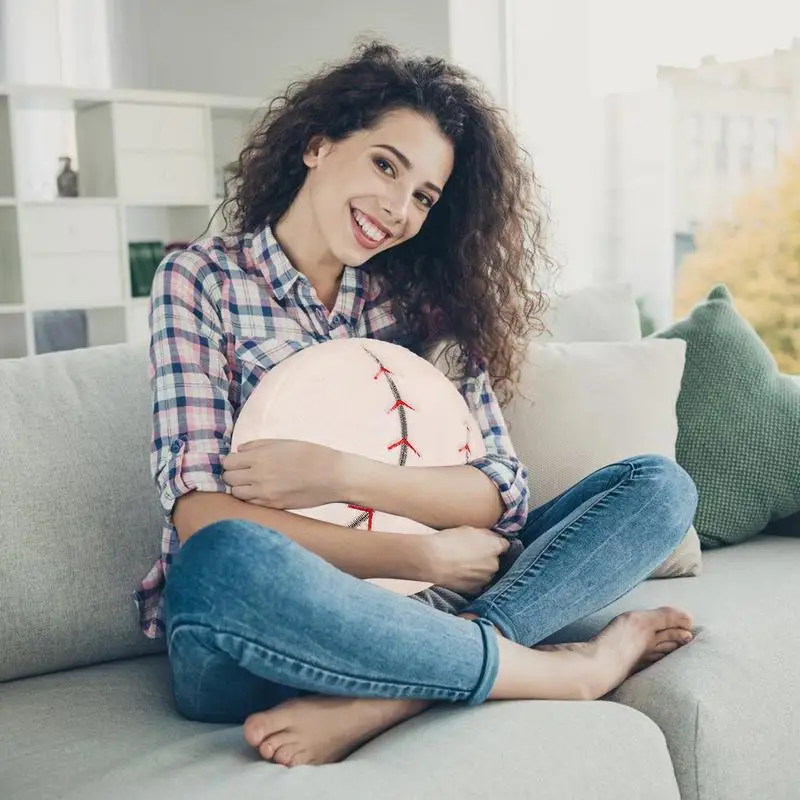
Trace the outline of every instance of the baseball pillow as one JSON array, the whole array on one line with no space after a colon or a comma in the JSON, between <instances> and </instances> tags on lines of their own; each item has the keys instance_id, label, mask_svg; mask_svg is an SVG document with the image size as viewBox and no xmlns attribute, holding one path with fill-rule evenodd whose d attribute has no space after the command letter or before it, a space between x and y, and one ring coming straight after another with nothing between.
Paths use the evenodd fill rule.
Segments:
<instances>
[{"instance_id":1,"label":"baseball pillow","mask_svg":"<svg viewBox=\"0 0 800 800\"><path fill-rule=\"evenodd\" d=\"M265 438L303 440L404 467L458 466L486 454L481 432L460 392L435 366L401 346L364 337L322 342L299 351L267 372L244 404L233 428L232 452L247 441ZM436 531L413 520L342 502L291 511L295 513L359 530L432 535ZM428 582L375 578L369 581L406 596L431 586Z\"/></svg>"}]
</instances>

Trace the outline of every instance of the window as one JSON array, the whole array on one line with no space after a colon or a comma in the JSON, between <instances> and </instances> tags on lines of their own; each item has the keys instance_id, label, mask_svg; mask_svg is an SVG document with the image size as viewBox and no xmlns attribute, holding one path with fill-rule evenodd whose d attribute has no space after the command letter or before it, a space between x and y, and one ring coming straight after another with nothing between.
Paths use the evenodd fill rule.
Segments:
<instances>
[{"instance_id":1,"label":"window","mask_svg":"<svg viewBox=\"0 0 800 800\"><path fill-rule=\"evenodd\" d=\"M703 170L704 159L703 144L703 118L701 114L692 114L686 118L686 139L688 166L690 172L694 174L700 174Z\"/></svg>"},{"instance_id":2,"label":"window","mask_svg":"<svg viewBox=\"0 0 800 800\"><path fill-rule=\"evenodd\" d=\"M780 124L778 119L767 119L766 124L765 151L767 168L773 169L777 165L780 143Z\"/></svg>"},{"instance_id":3,"label":"window","mask_svg":"<svg viewBox=\"0 0 800 800\"><path fill-rule=\"evenodd\" d=\"M754 160L755 144L755 120L751 117L743 117L741 120L740 135L740 168L742 172L748 174L752 172Z\"/></svg>"},{"instance_id":4,"label":"window","mask_svg":"<svg viewBox=\"0 0 800 800\"><path fill-rule=\"evenodd\" d=\"M715 165L717 174L727 174L729 162L728 142L729 130L729 119L725 116L718 117L717 128L717 135L715 143Z\"/></svg>"}]
</instances>

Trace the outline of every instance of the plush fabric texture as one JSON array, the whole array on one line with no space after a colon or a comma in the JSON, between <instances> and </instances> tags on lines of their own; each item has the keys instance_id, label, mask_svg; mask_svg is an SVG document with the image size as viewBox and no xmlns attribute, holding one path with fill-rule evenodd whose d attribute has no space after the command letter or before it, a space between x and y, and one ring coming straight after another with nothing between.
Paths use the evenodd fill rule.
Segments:
<instances>
[{"instance_id":1,"label":"plush fabric texture","mask_svg":"<svg viewBox=\"0 0 800 800\"><path fill-rule=\"evenodd\" d=\"M694 524L705 548L739 543L759 533L772 521L800 512L800 388L793 378L780 374L774 358L750 324L737 312L730 291L721 283L683 319L652 336L658 339L684 340L687 346L685 371L677 406L679 429L676 450L677 461L691 474L699 490L699 507Z\"/></svg>"},{"instance_id":2,"label":"plush fabric texture","mask_svg":"<svg viewBox=\"0 0 800 800\"><path fill-rule=\"evenodd\" d=\"M358 797L379 800L478 800L506 798L624 800L790 800L800 784L800 682L796 679L800 640L795 611L800 607L800 583L796 580L800 540L760 536L737 547L705 552L705 572L699 580L645 581L616 603L551 637L549 641L581 641L599 632L615 615L627 610L674 605L694 615L696 641L629 679L606 702L514 701L492 702L470 709L440 704L378 736L341 763L322 767L288 769L260 760L243 738L241 726L192 722L179 717L171 700L169 664L165 655L131 659L0 684L0 797L18 800L141 800L142 796L175 800L351 800Z\"/></svg>"},{"instance_id":3,"label":"plush fabric texture","mask_svg":"<svg viewBox=\"0 0 800 800\"><path fill-rule=\"evenodd\" d=\"M797 578L800 555L800 540L760 535L738 546L704 551L704 574L698 579L644 582L610 606L563 629L548 641L563 642L590 639L622 611L672 605L693 615L695 641L623 682L608 698L636 709L655 721L666 737L683 800L796 800L800 792L800 683L797 679L797 664L800 659L800 629L797 624L797 610L800 606L800 582Z\"/></svg>"},{"instance_id":4,"label":"plush fabric texture","mask_svg":"<svg viewBox=\"0 0 800 800\"><path fill-rule=\"evenodd\" d=\"M674 458L678 427L675 406L681 384L685 350L684 343L648 340L624 342L529 343L518 393L505 411L509 432L519 457L528 468L532 508L556 496L598 468L633 455L654 453ZM690 528L680 546L651 576L662 578L700 574L702 566L700 545L694 528Z\"/></svg>"},{"instance_id":5,"label":"plush fabric texture","mask_svg":"<svg viewBox=\"0 0 800 800\"><path fill-rule=\"evenodd\" d=\"M269 438L308 441L382 462L410 467L455 466L486 454L481 431L458 389L434 366L402 346L379 340L356 338L329 341L300 351L266 373L243 406L234 426L231 450L250 440ZM296 513L356 529L427 535L435 531L411 519L341 503L333 503L310 509L292 509ZM403 594L411 594L429 587L430 583L392 579L369 579L374 583Z\"/></svg>"},{"instance_id":6,"label":"plush fabric texture","mask_svg":"<svg viewBox=\"0 0 800 800\"><path fill-rule=\"evenodd\" d=\"M544 342L609 341L635 341L641 338L640 314L630 284L624 283L590 285L562 294L551 294L549 306L541 318L547 329L540 338Z\"/></svg>"},{"instance_id":7,"label":"plush fabric texture","mask_svg":"<svg viewBox=\"0 0 800 800\"><path fill-rule=\"evenodd\" d=\"M242 726L190 721L177 715L170 693L170 669L165 655L121 661L0 685L0 796L5 800L230 800L493 800L590 798L596 800L681 800L664 736L652 721L635 710L611 702L531 701L490 702L474 708L442 703L378 736L339 764L290 768L264 761L243 738Z\"/></svg>"},{"instance_id":8,"label":"plush fabric texture","mask_svg":"<svg viewBox=\"0 0 800 800\"><path fill-rule=\"evenodd\" d=\"M158 555L163 516L149 468L149 446L152 417L146 344L121 344L0 361L0 430L4 472L0 493L0 681L165 650L165 643L143 637L129 590ZM0 797L5 797L0 777Z\"/></svg>"}]
</instances>

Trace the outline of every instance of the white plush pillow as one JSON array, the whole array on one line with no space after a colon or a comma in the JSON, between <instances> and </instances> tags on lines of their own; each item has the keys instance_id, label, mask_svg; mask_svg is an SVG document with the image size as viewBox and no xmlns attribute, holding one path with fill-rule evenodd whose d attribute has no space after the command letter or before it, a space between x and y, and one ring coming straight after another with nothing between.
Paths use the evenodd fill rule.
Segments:
<instances>
[{"instance_id":1,"label":"white plush pillow","mask_svg":"<svg viewBox=\"0 0 800 800\"><path fill-rule=\"evenodd\" d=\"M621 342L530 343L521 376L519 391L503 413L520 460L528 467L530 476L531 508L543 504L599 468L627 457L647 453L657 453L674 459L678 425L675 407L683 374L686 343L679 339ZM702 567L700 542L692 526L681 545L650 577L674 577L699 574Z\"/></svg>"},{"instance_id":2,"label":"white plush pillow","mask_svg":"<svg viewBox=\"0 0 800 800\"><path fill-rule=\"evenodd\" d=\"M547 329L540 341L549 342L604 341L633 341L641 339L640 315L630 284L626 283L585 286L560 296L552 295L548 308L542 319Z\"/></svg>"},{"instance_id":3,"label":"white plush pillow","mask_svg":"<svg viewBox=\"0 0 800 800\"><path fill-rule=\"evenodd\" d=\"M301 350L266 372L242 407L234 425L231 448L234 453L243 442L264 438L295 439L323 445L386 463L410 467L458 466L486 454L480 427L457 388L431 364L402 346L379 340L364 338L333 339ZM371 530L411 534L431 534L436 531L412 519L340 502L304 509L290 509L298 514L367 532ZM429 587L431 583L397 579L372 578L368 581L401 594L412 594Z\"/></svg>"}]
</instances>

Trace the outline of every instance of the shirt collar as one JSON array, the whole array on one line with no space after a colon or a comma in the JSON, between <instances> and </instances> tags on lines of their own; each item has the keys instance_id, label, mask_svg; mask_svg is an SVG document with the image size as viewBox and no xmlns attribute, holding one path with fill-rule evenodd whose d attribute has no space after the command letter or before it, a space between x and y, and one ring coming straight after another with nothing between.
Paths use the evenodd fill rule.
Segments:
<instances>
[{"instance_id":1,"label":"shirt collar","mask_svg":"<svg viewBox=\"0 0 800 800\"><path fill-rule=\"evenodd\" d=\"M294 268L277 240L270 226L265 225L253 235L251 249L255 265L261 270L268 282L276 299L282 300L300 276L299 272Z\"/></svg>"},{"instance_id":2,"label":"shirt collar","mask_svg":"<svg viewBox=\"0 0 800 800\"><path fill-rule=\"evenodd\" d=\"M293 265L277 240L271 227L266 224L252 236L251 249L255 265L259 268L266 278L276 299L282 301L296 282L301 279L306 280ZM367 274L363 269L349 266L344 268L340 291L344 291L345 311L355 323L365 300L373 300L379 295L380 285L376 278Z\"/></svg>"}]
</instances>

